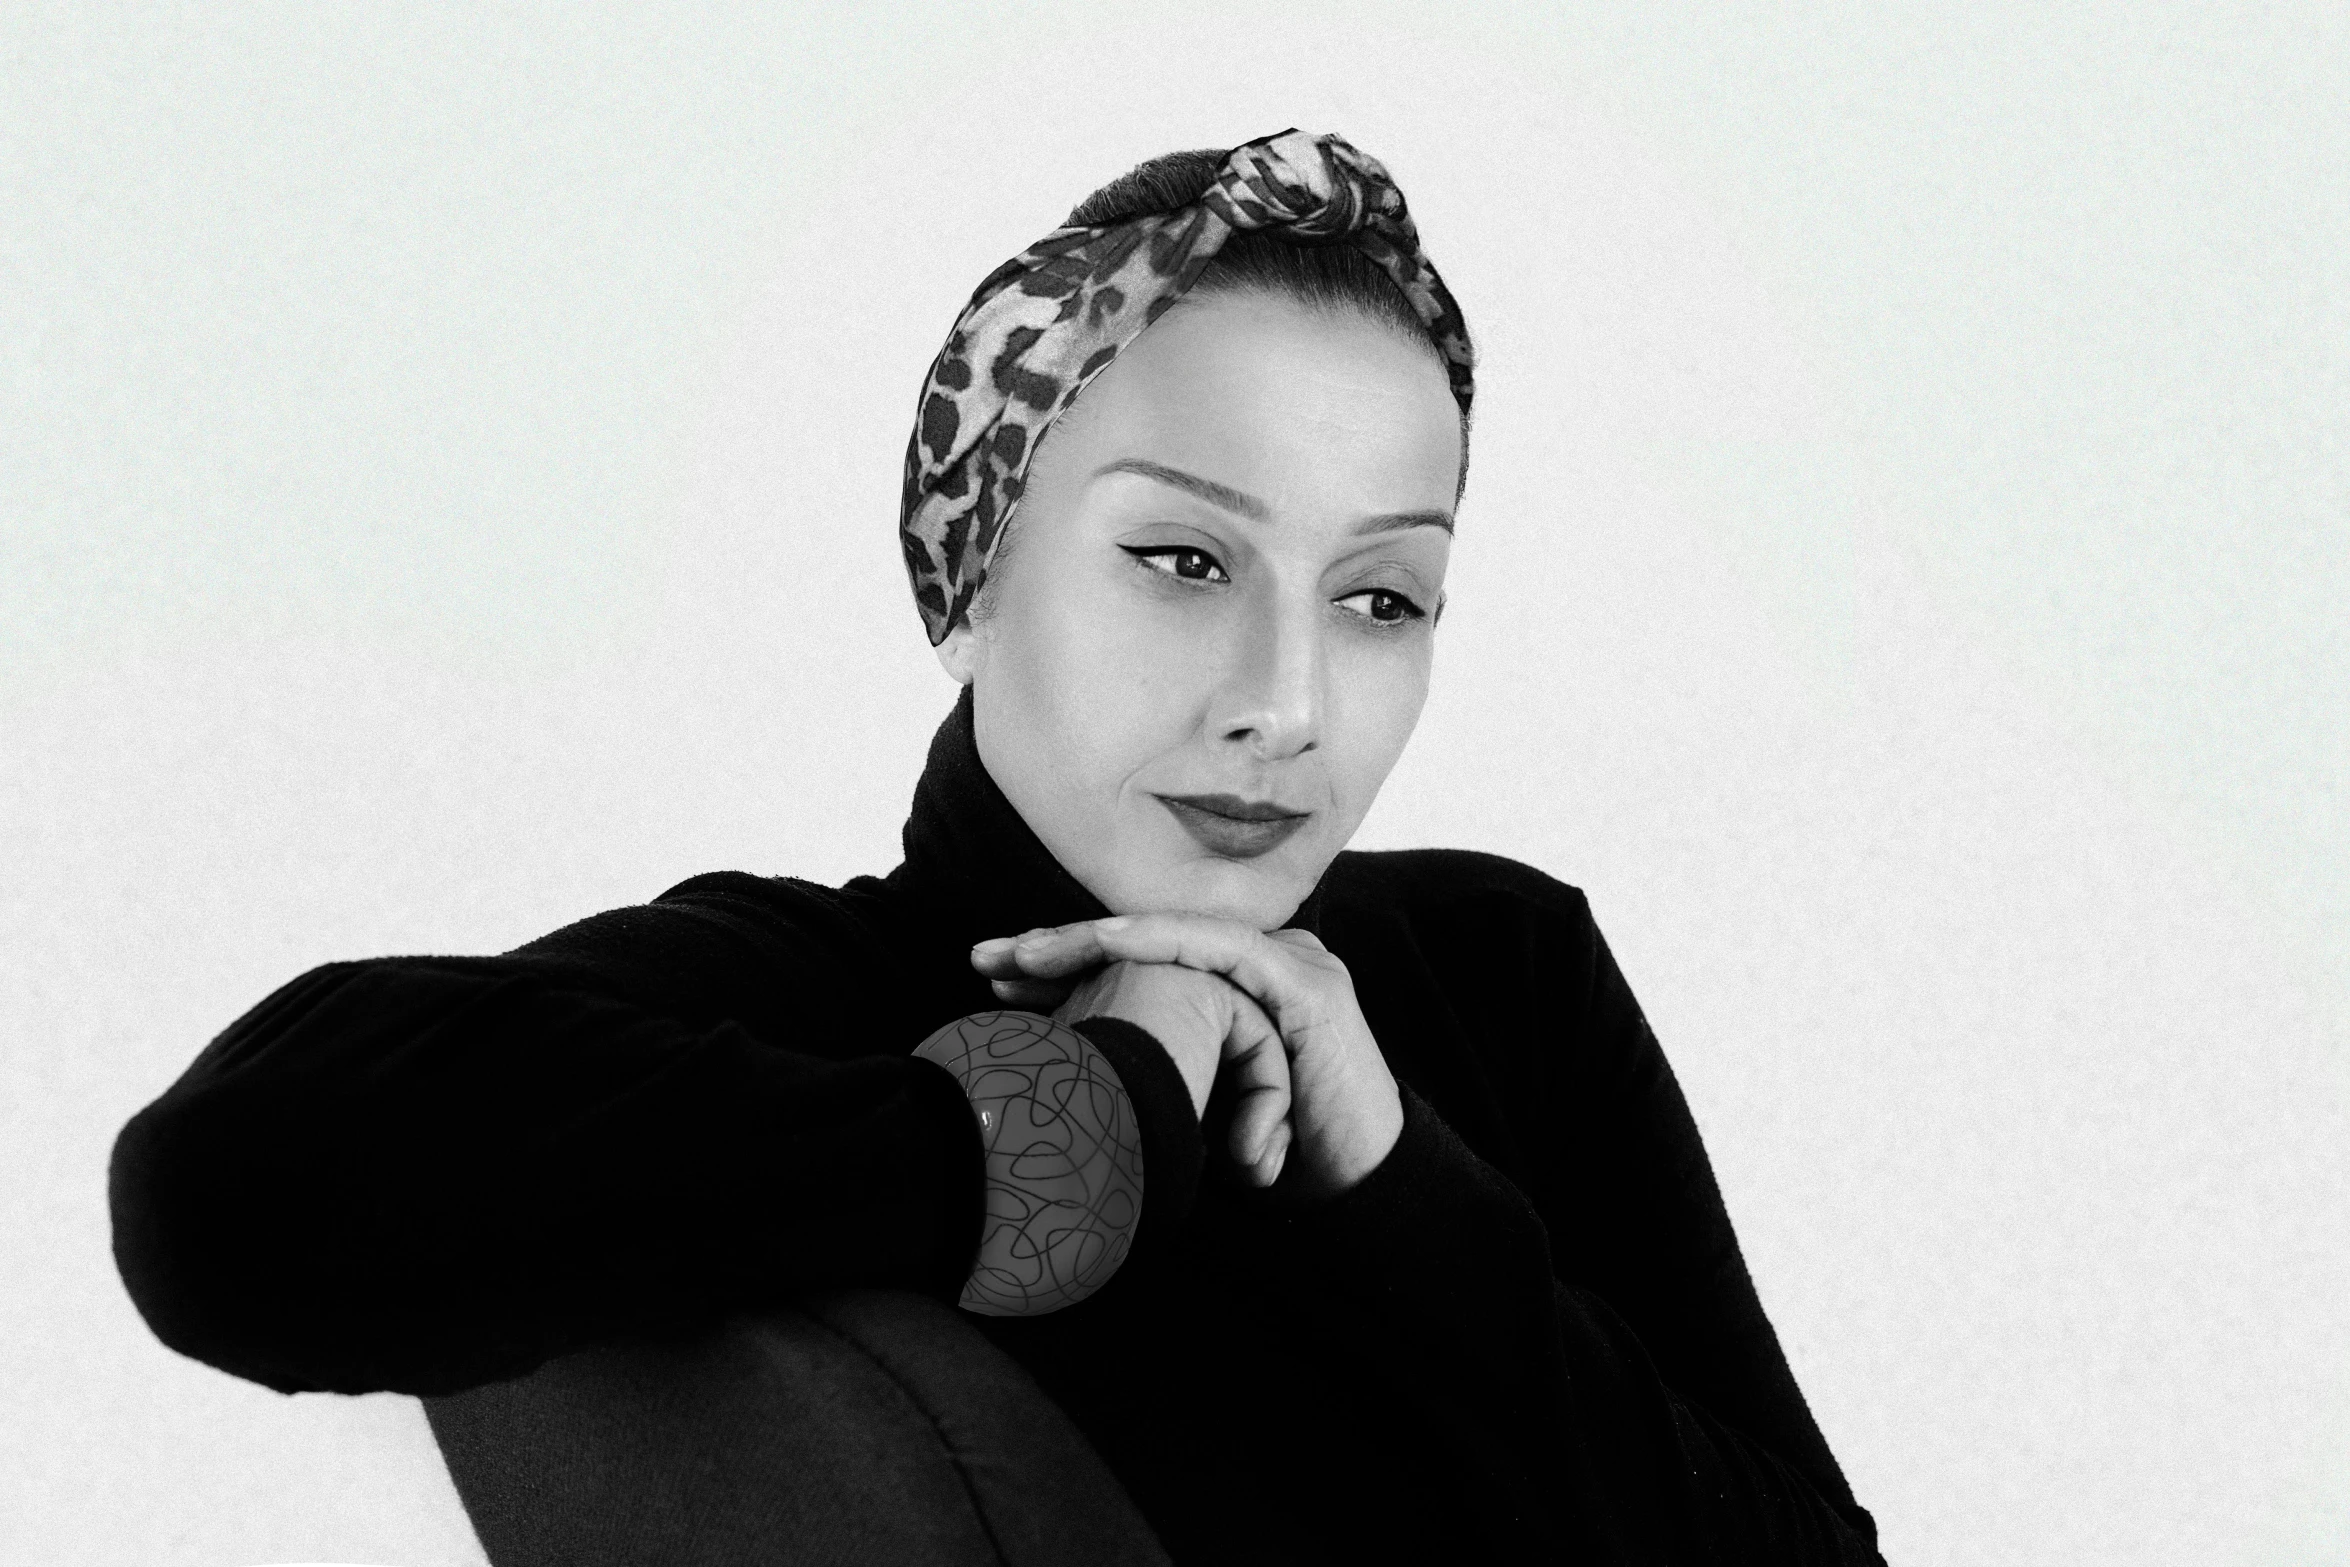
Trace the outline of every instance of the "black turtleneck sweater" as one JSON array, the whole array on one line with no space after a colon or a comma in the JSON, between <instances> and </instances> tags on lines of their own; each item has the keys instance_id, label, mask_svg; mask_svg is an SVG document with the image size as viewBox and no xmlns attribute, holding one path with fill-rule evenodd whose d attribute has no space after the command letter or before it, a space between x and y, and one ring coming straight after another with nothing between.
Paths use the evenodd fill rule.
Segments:
<instances>
[{"instance_id":1,"label":"black turtleneck sweater","mask_svg":"<svg viewBox=\"0 0 2350 1567\"><path fill-rule=\"evenodd\" d=\"M1122 1270L1091 1299L1041 1318L967 1318L1026 1367L1090 1437L1179 1561L1564 1560L1580 1563L1879 1562L1874 1529L1816 1427L1753 1288L1684 1096L1578 890L1518 862L1477 852L1341 852L1294 919L1344 960L1406 1107L1400 1142L1347 1194L1308 1206L1248 1187L1221 1149L1226 1102L1212 1095L1204 1134L1171 1061L1141 1029L1096 1030L1144 1123L1146 1208ZM693 877L646 905L604 911L496 957L406 956L328 963L292 980L232 1024L117 1138L110 1178L116 1259L133 1300L167 1346L278 1391L445 1393L525 1373L549 1358L621 1336L686 1331L826 1285L906 1286L954 1302L979 1245L983 1166L976 1119L954 1076L910 1052L944 1022L1000 1006L967 958L974 941L1107 913L1047 852L979 762L967 689L934 740L893 872L832 887L730 871Z\"/></svg>"}]
</instances>

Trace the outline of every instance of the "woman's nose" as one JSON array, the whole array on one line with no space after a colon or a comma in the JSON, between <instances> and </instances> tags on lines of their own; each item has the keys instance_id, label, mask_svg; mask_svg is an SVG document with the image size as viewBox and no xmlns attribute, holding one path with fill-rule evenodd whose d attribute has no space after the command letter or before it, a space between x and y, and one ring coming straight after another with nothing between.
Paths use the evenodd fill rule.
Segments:
<instances>
[{"instance_id":1,"label":"woman's nose","mask_svg":"<svg viewBox=\"0 0 2350 1567\"><path fill-rule=\"evenodd\" d=\"M1318 603L1271 606L1249 619L1247 631L1234 647L1218 702L1216 733L1248 744L1259 760L1281 760L1315 747L1324 713L1324 659Z\"/></svg>"}]
</instances>

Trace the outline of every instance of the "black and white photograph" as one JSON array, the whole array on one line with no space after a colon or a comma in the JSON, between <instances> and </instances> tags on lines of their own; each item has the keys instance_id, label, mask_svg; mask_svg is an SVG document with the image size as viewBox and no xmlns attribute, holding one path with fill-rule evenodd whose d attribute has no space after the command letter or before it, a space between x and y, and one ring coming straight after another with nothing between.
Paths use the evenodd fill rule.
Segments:
<instances>
[{"instance_id":1,"label":"black and white photograph","mask_svg":"<svg viewBox=\"0 0 2350 1567\"><path fill-rule=\"evenodd\" d=\"M1532 3L334 4L23 0L0 20L0 1560L32 1567L1613 1567L2344 1567L2350 1546L2350 10L2339 6Z\"/></svg>"}]
</instances>

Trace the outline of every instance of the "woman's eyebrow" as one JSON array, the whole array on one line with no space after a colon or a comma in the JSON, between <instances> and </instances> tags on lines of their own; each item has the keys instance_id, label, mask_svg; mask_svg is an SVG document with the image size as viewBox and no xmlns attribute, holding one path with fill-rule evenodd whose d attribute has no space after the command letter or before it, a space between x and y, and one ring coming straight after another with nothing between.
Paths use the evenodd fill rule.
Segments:
<instances>
[{"instance_id":1,"label":"woman's eyebrow","mask_svg":"<svg viewBox=\"0 0 2350 1567\"><path fill-rule=\"evenodd\" d=\"M1234 514L1259 522L1268 520L1271 511L1264 501L1228 486L1145 458L1116 458L1095 471L1094 479L1117 471L1140 474L1182 490ZM1441 511L1421 510L1378 514L1364 519L1352 530L1361 535L1422 526L1436 526L1451 534L1454 530L1453 518Z\"/></svg>"}]
</instances>

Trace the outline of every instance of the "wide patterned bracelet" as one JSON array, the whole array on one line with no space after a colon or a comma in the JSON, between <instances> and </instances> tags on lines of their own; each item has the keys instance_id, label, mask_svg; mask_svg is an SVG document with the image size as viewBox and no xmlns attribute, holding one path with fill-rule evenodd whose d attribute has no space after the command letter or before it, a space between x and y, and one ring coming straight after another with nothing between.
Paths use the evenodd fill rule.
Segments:
<instances>
[{"instance_id":1,"label":"wide patterned bracelet","mask_svg":"<svg viewBox=\"0 0 2350 1567\"><path fill-rule=\"evenodd\" d=\"M1038 1316L1078 1303L1106 1284L1126 1258L1144 1205L1142 1136L1131 1097L1105 1054L1087 1037L1047 1016L1021 1010L974 1013L943 1026L913 1052L948 1068L961 1082L978 1118L986 1157L986 1214L978 1259L959 1300L963 1310L994 1316Z\"/></svg>"}]
</instances>

